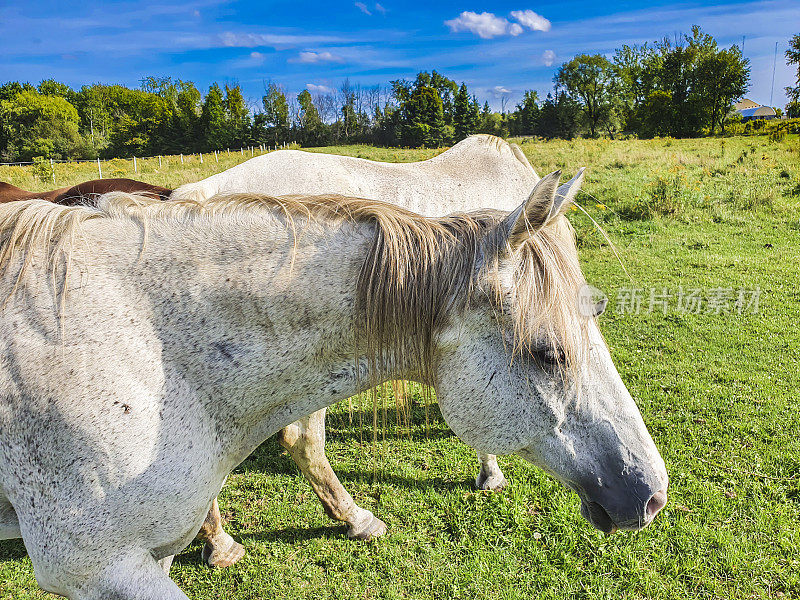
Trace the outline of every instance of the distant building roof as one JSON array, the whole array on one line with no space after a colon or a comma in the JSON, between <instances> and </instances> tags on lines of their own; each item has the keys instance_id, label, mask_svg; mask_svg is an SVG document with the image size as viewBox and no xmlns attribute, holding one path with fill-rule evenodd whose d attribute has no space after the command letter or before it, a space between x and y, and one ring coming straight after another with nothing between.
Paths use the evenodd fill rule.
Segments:
<instances>
[{"instance_id":1,"label":"distant building roof","mask_svg":"<svg viewBox=\"0 0 800 600\"><path fill-rule=\"evenodd\" d=\"M759 104L747 98L741 99L741 101L734 103L734 109L738 111L745 109L755 108L760 106Z\"/></svg>"},{"instance_id":2,"label":"distant building roof","mask_svg":"<svg viewBox=\"0 0 800 600\"><path fill-rule=\"evenodd\" d=\"M735 111L744 119L751 118L756 118L773 117L777 116L775 111L773 108L766 106L757 106L751 108L743 109Z\"/></svg>"}]
</instances>

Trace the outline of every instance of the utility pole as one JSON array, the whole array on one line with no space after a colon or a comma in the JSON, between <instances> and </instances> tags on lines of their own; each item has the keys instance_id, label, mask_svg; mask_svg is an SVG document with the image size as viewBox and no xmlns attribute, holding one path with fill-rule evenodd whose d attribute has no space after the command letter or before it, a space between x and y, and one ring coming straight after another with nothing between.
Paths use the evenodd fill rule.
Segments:
<instances>
[{"instance_id":1,"label":"utility pole","mask_svg":"<svg viewBox=\"0 0 800 600\"><path fill-rule=\"evenodd\" d=\"M773 101L774 85L776 65L778 45L778 43L776 40L775 46L775 50L773 66L772 82L771 86L770 103L770 107L774 106L773 105Z\"/></svg>"}]
</instances>

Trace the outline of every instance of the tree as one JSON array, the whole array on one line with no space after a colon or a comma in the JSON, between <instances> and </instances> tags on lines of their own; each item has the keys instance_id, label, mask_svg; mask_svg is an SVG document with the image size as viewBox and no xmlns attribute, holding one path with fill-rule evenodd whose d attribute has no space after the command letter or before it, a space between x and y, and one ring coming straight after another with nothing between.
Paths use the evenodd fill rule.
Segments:
<instances>
[{"instance_id":1,"label":"tree","mask_svg":"<svg viewBox=\"0 0 800 600\"><path fill-rule=\"evenodd\" d=\"M512 135L534 135L540 112L538 95L536 91L528 90L524 94L522 102L517 105L515 112L511 114L510 121L510 131Z\"/></svg>"},{"instance_id":2,"label":"tree","mask_svg":"<svg viewBox=\"0 0 800 600\"><path fill-rule=\"evenodd\" d=\"M264 110L265 122L271 129L270 133L273 138L276 145L280 142L285 140L290 127L289 112L289 107L284 92L275 84L271 82L267 85L267 93L262 99Z\"/></svg>"},{"instance_id":3,"label":"tree","mask_svg":"<svg viewBox=\"0 0 800 600\"><path fill-rule=\"evenodd\" d=\"M224 100L226 122L228 132L226 145L230 146L241 145L248 143L250 135L251 123L251 118L250 111L245 101L239 85L231 85L225 84L225 102Z\"/></svg>"},{"instance_id":4,"label":"tree","mask_svg":"<svg viewBox=\"0 0 800 600\"><path fill-rule=\"evenodd\" d=\"M583 54L577 56L560 67L554 79L557 85L563 88L569 96L580 104L581 113L592 137L596 137L598 130L608 124L614 117L614 103L616 91L615 71L610 61L601 55L589 55Z\"/></svg>"},{"instance_id":5,"label":"tree","mask_svg":"<svg viewBox=\"0 0 800 600\"><path fill-rule=\"evenodd\" d=\"M76 109L63 97L43 95L32 89L23 89L9 99L0 101L0 126L2 130L2 138L9 141L5 152L8 157L17 160L29 161L38 156L56 159L82 157L86 144L79 132L80 120Z\"/></svg>"},{"instance_id":6,"label":"tree","mask_svg":"<svg viewBox=\"0 0 800 600\"><path fill-rule=\"evenodd\" d=\"M579 117L581 108L578 102L556 87L555 96L549 94L543 103L540 110L535 131L537 135L547 138L554 138L573 139L577 133Z\"/></svg>"},{"instance_id":7,"label":"tree","mask_svg":"<svg viewBox=\"0 0 800 600\"><path fill-rule=\"evenodd\" d=\"M174 93L175 103L173 109L174 121L171 138L173 151L182 152L198 149L198 141L203 138L199 134L201 110L201 94L193 82L185 82L178 79Z\"/></svg>"},{"instance_id":8,"label":"tree","mask_svg":"<svg viewBox=\"0 0 800 600\"><path fill-rule=\"evenodd\" d=\"M302 138L304 143L316 143L321 133L323 125L319 112L313 101L311 93L305 88L297 97L299 108L299 125L301 130Z\"/></svg>"},{"instance_id":9,"label":"tree","mask_svg":"<svg viewBox=\"0 0 800 600\"><path fill-rule=\"evenodd\" d=\"M629 131L638 129L637 112L652 89L652 72L646 67L651 63L655 50L647 44L640 46L625 46L615 51L613 62L617 86L616 91L620 113L624 128Z\"/></svg>"},{"instance_id":10,"label":"tree","mask_svg":"<svg viewBox=\"0 0 800 600\"><path fill-rule=\"evenodd\" d=\"M789 48L785 53L787 65L797 65L796 82L796 87L789 86L785 88L786 93L789 98L790 102L786 107L788 116L793 117L800 117L800 34L795 34L791 39L789 43Z\"/></svg>"},{"instance_id":11,"label":"tree","mask_svg":"<svg viewBox=\"0 0 800 600\"><path fill-rule=\"evenodd\" d=\"M729 49L704 54L700 59L697 69L697 92L704 100L704 106L710 131L712 135L718 125L724 130L725 117L731 113L734 101L740 98L746 93L750 74L749 60L744 58L740 50L736 45Z\"/></svg>"},{"instance_id":12,"label":"tree","mask_svg":"<svg viewBox=\"0 0 800 600\"><path fill-rule=\"evenodd\" d=\"M62 97L71 103L74 101L76 95L74 90L65 84L58 82L53 79L50 79L41 81L37 89L41 95Z\"/></svg>"},{"instance_id":13,"label":"tree","mask_svg":"<svg viewBox=\"0 0 800 600\"><path fill-rule=\"evenodd\" d=\"M444 118L442 101L438 93L434 88L422 85L416 88L407 100L400 107L401 114L400 139L401 144L412 147L438 147L444 142Z\"/></svg>"},{"instance_id":14,"label":"tree","mask_svg":"<svg viewBox=\"0 0 800 600\"><path fill-rule=\"evenodd\" d=\"M201 120L205 150L225 148L229 144L229 139L225 107L221 89L219 85L215 82L210 88L205 97L202 108Z\"/></svg>"},{"instance_id":15,"label":"tree","mask_svg":"<svg viewBox=\"0 0 800 600\"><path fill-rule=\"evenodd\" d=\"M453 116L453 124L455 141L459 141L464 139L474 132L477 126L477 113L474 109L466 85L462 83L457 92L454 99Z\"/></svg>"}]
</instances>

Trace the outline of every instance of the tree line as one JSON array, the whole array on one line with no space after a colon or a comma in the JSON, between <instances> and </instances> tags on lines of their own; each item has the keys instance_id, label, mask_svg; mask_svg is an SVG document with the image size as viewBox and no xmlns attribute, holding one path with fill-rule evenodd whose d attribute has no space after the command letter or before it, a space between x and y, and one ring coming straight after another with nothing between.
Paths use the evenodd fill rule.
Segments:
<instances>
[{"instance_id":1,"label":"tree line","mask_svg":"<svg viewBox=\"0 0 800 600\"><path fill-rule=\"evenodd\" d=\"M609 59L602 55L578 55L561 65L553 79L554 88L543 101L534 90L525 91L521 102L511 111L494 112L485 101L482 106L468 87L435 71L418 73L414 80L392 80L388 86L365 86L345 80L338 90L316 88L291 96L276 82L266 82L260 104L248 104L239 85L213 83L204 96L192 82L169 78L146 77L137 90L120 85L92 84L76 90L55 80L43 80L38 86L14 81L0 85L0 157L6 161L29 161L36 157L84 158L185 153L293 141L309 146L359 142L385 146L434 147L454 143L473 133L570 138L577 136L618 135L690 137L724 131L734 102L746 93L750 75L749 62L738 47L720 48L714 38L695 26L690 34L636 46L623 46ZM786 59L796 63L798 47Z\"/></svg>"}]
</instances>

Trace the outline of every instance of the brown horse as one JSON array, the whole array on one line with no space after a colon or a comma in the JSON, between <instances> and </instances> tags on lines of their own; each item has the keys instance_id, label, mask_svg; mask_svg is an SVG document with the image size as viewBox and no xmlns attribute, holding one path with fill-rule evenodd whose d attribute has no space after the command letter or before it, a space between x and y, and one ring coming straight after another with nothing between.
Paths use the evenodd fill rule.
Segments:
<instances>
[{"instance_id":1,"label":"brown horse","mask_svg":"<svg viewBox=\"0 0 800 600\"><path fill-rule=\"evenodd\" d=\"M95 201L97 196L111 191L141 194L152 197L156 199L167 200L172 192L170 189L130 179L120 178L112 178L87 181L71 187L60 188L49 192L30 192L4 182L0 182L0 203L20 200L43 199L62 205L77 205Z\"/></svg>"}]
</instances>

